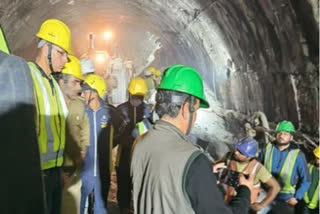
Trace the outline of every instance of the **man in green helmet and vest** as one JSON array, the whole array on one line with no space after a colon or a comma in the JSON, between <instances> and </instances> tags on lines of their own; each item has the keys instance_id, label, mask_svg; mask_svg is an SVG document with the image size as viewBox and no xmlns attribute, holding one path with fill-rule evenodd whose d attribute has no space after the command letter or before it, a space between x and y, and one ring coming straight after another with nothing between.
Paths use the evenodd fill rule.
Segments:
<instances>
[{"instance_id":1,"label":"man in green helmet and vest","mask_svg":"<svg viewBox=\"0 0 320 214\"><path fill-rule=\"evenodd\" d=\"M267 169L279 182L281 189L275 200L271 204L269 213L287 213L285 214L296 213L295 208L300 199L301 201L305 193L308 189L310 184L310 177L305 157L303 153L293 141L293 134L295 131L294 125L289 121L284 120L277 125L276 132L276 140L273 142L268 144L262 150L259 157L260 162L264 164Z\"/></svg>"},{"instance_id":2,"label":"man in green helmet and vest","mask_svg":"<svg viewBox=\"0 0 320 214\"><path fill-rule=\"evenodd\" d=\"M28 63L30 68L33 81L36 107L36 129L38 136L38 141L40 150L42 171L43 170L46 195L48 210L48 214L60 214L61 206L61 168L63 161L63 157L65 142L65 120L68 113L68 109L63 94L60 89L52 74L56 72L61 72L68 60L68 54L72 54L71 47L71 33L67 25L61 21L56 19L48 19L42 23L41 27L36 35L39 39L38 44L38 52L35 61Z\"/></svg>"},{"instance_id":3,"label":"man in green helmet and vest","mask_svg":"<svg viewBox=\"0 0 320 214\"><path fill-rule=\"evenodd\" d=\"M2 183L0 200L1 202L0 213L13 213L17 214L34 213L46 213L45 199L40 162L39 150L35 125L35 105L33 93L33 84L29 68L26 62L21 58L10 54L8 46L5 37L0 25L0 85L1 89L0 102L0 138L2 143L1 149L0 164L1 172L0 183Z\"/></svg>"},{"instance_id":4,"label":"man in green helmet and vest","mask_svg":"<svg viewBox=\"0 0 320 214\"><path fill-rule=\"evenodd\" d=\"M300 205L302 209L300 212L302 214L319 214L319 146L315 146L317 147L313 150L314 159L308 164L310 176L311 178L311 184L308 190L304 195L304 199Z\"/></svg>"},{"instance_id":5,"label":"man in green helmet and vest","mask_svg":"<svg viewBox=\"0 0 320 214\"><path fill-rule=\"evenodd\" d=\"M251 189L253 185L253 176L249 175L249 180L241 173L239 180L240 185L237 189L238 194L231 202L229 206L224 203L222 194L217 187L215 175L212 172L212 165L206 156L188 140L187 136L195 123L198 108L208 108L209 104L205 98L202 79L199 73L192 67L181 65L173 65L165 71L161 82L157 90L156 101L156 111L160 118L155 124L152 129L138 138L132 152L131 167L131 171L133 183L133 194L134 212L138 214L152 213L155 214L178 214L200 213L204 214L221 213L225 214L234 213L247 213L250 206L249 198Z\"/></svg>"}]
</instances>

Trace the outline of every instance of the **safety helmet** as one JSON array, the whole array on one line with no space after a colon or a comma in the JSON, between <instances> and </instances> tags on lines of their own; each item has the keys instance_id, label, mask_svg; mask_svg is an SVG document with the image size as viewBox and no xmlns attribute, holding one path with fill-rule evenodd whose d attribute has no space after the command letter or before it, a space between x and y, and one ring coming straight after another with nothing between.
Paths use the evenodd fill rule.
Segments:
<instances>
[{"instance_id":1,"label":"safety helmet","mask_svg":"<svg viewBox=\"0 0 320 214\"><path fill-rule=\"evenodd\" d=\"M148 67L147 71L148 70L153 74L154 74L156 69L152 66Z\"/></svg>"},{"instance_id":2,"label":"safety helmet","mask_svg":"<svg viewBox=\"0 0 320 214\"><path fill-rule=\"evenodd\" d=\"M198 72L193 68L188 66L182 65L171 65L164 73L161 82L157 89L170 90L176 91L188 94L200 99L200 107L203 108L207 108L209 107L209 103L207 101L205 97L203 86L203 82L202 78Z\"/></svg>"},{"instance_id":3,"label":"safety helmet","mask_svg":"<svg viewBox=\"0 0 320 214\"><path fill-rule=\"evenodd\" d=\"M100 98L104 99L105 94L106 96L107 86L105 81L101 76L94 74L89 74L84 80L84 81L90 88L96 90Z\"/></svg>"},{"instance_id":4,"label":"safety helmet","mask_svg":"<svg viewBox=\"0 0 320 214\"><path fill-rule=\"evenodd\" d=\"M285 120L279 123L278 124L276 130L278 132L288 132L293 133L295 132L295 128L293 124L292 123L292 122Z\"/></svg>"},{"instance_id":5,"label":"safety helmet","mask_svg":"<svg viewBox=\"0 0 320 214\"><path fill-rule=\"evenodd\" d=\"M62 73L71 75L81 80L84 80L84 77L81 71L80 61L75 57L71 55L69 55L68 58L69 58L69 62L66 63L64 69L61 71Z\"/></svg>"},{"instance_id":6,"label":"safety helmet","mask_svg":"<svg viewBox=\"0 0 320 214\"><path fill-rule=\"evenodd\" d=\"M36 36L46 41L56 45L60 47L65 50L68 54L72 54L71 45L71 34L70 30L67 25L62 22L62 21L55 19L49 19L42 23L42 24Z\"/></svg>"},{"instance_id":7,"label":"safety helmet","mask_svg":"<svg viewBox=\"0 0 320 214\"><path fill-rule=\"evenodd\" d=\"M84 74L94 73L95 71L95 66L92 60L88 58L84 58L80 60L81 66L81 68L82 74L86 75Z\"/></svg>"},{"instance_id":8,"label":"safety helmet","mask_svg":"<svg viewBox=\"0 0 320 214\"><path fill-rule=\"evenodd\" d=\"M154 71L156 72L155 73L154 72L155 76L157 76L157 77L161 75L161 71L158 69Z\"/></svg>"},{"instance_id":9,"label":"safety helmet","mask_svg":"<svg viewBox=\"0 0 320 214\"><path fill-rule=\"evenodd\" d=\"M319 145L313 150L313 154L318 158L319 158Z\"/></svg>"},{"instance_id":10,"label":"safety helmet","mask_svg":"<svg viewBox=\"0 0 320 214\"><path fill-rule=\"evenodd\" d=\"M151 76L153 73L148 69L147 69L144 71L144 75L147 76Z\"/></svg>"},{"instance_id":11,"label":"safety helmet","mask_svg":"<svg viewBox=\"0 0 320 214\"><path fill-rule=\"evenodd\" d=\"M248 157L254 157L256 154L258 150L258 144L256 140L255 140L251 137L247 137L241 140L236 143L236 149L240 151L240 153Z\"/></svg>"},{"instance_id":12,"label":"safety helmet","mask_svg":"<svg viewBox=\"0 0 320 214\"><path fill-rule=\"evenodd\" d=\"M131 95L144 96L145 96L147 91L147 87L145 82L144 79L137 77L138 78L133 78L130 82L128 87L128 91L129 91Z\"/></svg>"}]
</instances>

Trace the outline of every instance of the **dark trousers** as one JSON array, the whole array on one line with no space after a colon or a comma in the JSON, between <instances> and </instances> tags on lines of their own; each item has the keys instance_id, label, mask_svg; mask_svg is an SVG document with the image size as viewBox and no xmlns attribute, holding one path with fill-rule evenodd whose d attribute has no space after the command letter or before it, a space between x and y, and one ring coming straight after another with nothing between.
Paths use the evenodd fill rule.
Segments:
<instances>
[{"instance_id":1,"label":"dark trousers","mask_svg":"<svg viewBox=\"0 0 320 214\"><path fill-rule=\"evenodd\" d=\"M275 200L270 204L271 210L267 213L270 214L295 214L295 207L290 205L284 201L282 200Z\"/></svg>"},{"instance_id":2,"label":"dark trousers","mask_svg":"<svg viewBox=\"0 0 320 214\"><path fill-rule=\"evenodd\" d=\"M62 191L61 174L61 170L60 166L55 168L51 168L46 170L43 170L45 189L46 199L47 202L48 214L60 214L61 212L61 203Z\"/></svg>"},{"instance_id":3,"label":"dark trousers","mask_svg":"<svg viewBox=\"0 0 320 214\"><path fill-rule=\"evenodd\" d=\"M308 208L306 202L305 204L304 200L301 200L298 205L297 207L297 211L296 214L319 214L319 207L318 207L314 209L310 209Z\"/></svg>"},{"instance_id":4,"label":"dark trousers","mask_svg":"<svg viewBox=\"0 0 320 214\"><path fill-rule=\"evenodd\" d=\"M117 198L118 204L121 210L130 208L131 199L132 183L130 175L130 168L129 164L127 165L126 165L123 164L116 168L117 178L117 183L118 187Z\"/></svg>"}]
</instances>

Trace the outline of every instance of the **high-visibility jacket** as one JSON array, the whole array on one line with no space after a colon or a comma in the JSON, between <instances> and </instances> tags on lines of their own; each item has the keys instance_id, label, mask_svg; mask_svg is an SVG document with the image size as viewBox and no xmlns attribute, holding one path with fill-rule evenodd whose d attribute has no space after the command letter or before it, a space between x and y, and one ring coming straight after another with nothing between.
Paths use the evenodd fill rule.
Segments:
<instances>
[{"instance_id":1,"label":"high-visibility jacket","mask_svg":"<svg viewBox=\"0 0 320 214\"><path fill-rule=\"evenodd\" d=\"M290 194L294 194L296 190L296 185L292 185L291 182L291 178L293 173L293 169L296 161L299 154L300 149L294 149L290 151L289 151L284 162L279 174L279 183L281 184L282 188L279 193ZM266 147L265 153L264 166L269 170L267 171L272 172L272 167L273 163L272 162L274 149L275 149L273 144L269 143Z\"/></svg>"},{"instance_id":2,"label":"high-visibility jacket","mask_svg":"<svg viewBox=\"0 0 320 214\"><path fill-rule=\"evenodd\" d=\"M5 36L1 27L0 28L0 50L8 54L10 54L10 53L7 43Z\"/></svg>"},{"instance_id":3,"label":"high-visibility jacket","mask_svg":"<svg viewBox=\"0 0 320 214\"><path fill-rule=\"evenodd\" d=\"M52 76L47 77L42 69L33 62L28 62L29 65L34 85L34 89L36 109L36 127L38 138L39 147L41 156L41 166L43 170L61 166L63 161L63 154L65 143L65 120L67 116L68 112L67 106L64 99L63 95L57 83Z\"/></svg>"},{"instance_id":4,"label":"high-visibility jacket","mask_svg":"<svg viewBox=\"0 0 320 214\"><path fill-rule=\"evenodd\" d=\"M319 180L317 186L316 184L316 189L307 191L304 196L304 201L306 202L307 206L309 209L313 209L317 208L318 204L319 194ZM310 164L308 164L310 176L312 173L314 169L315 171L315 169L314 165ZM310 201L309 195L309 191L314 191L312 197ZM318 173L317 171L316 173Z\"/></svg>"},{"instance_id":5,"label":"high-visibility jacket","mask_svg":"<svg viewBox=\"0 0 320 214\"><path fill-rule=\"evenodd\" d=\"M136 124L136 128L133 130L132 135L135 139L136 138L139 136L140 136L145 133L150 129L152 128L152 124L149 120L149 118L144 118L142 121Z\"/></svg>"}]
</instances>

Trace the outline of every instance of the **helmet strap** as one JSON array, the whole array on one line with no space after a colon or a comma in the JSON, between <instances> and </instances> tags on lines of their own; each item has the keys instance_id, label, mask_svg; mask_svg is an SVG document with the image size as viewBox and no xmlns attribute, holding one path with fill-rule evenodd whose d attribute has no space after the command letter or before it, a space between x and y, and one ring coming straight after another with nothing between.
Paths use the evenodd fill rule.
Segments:
<instances>
[{"instance_id":1,"label":"helmet strap","mask_svg":"<svg viewBox=\"0 0 320 214\"><path fill-rule=\"evenodd\" d=\"M195 97L191 96L186 100L190 99L188 100L190 100L189 103L189 117L188 126L186 134L187 136L190 133L192 126L193 115L195 110L194 107L195 101Z\"/></svg>"},{"instance_id":2,"label":"helmet strap","mask_svg":"<svg viewBox=\"0 0 320 214\"><path fill-rule=\"evenodd\" d=\"M50 69L53 74L54 72L54 70L52 64L52 44L50 43L48 43L48 60Z\"/></svg>"}]
</instances>

